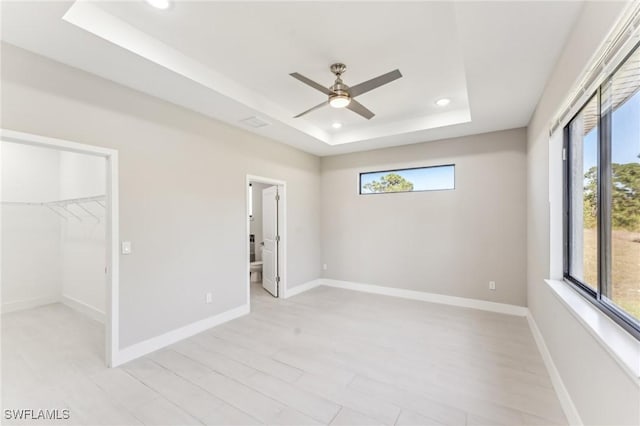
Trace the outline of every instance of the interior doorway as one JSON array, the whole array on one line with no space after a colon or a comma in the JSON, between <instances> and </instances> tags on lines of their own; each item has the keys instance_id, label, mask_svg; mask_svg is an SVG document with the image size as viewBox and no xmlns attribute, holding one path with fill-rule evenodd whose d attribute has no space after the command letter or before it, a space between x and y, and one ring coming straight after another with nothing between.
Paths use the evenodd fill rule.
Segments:
<instances>
[{"instance_id":1,"label":"interior doorway","mask_svg":"<svg viewBox=\"0 0 640 426\"><path fill-rule=\"evenodd\" d=\"M41 309L31 316L35 319L48 315L60 319L59 328L63 336L69 336L76 330L73 344L82 345L78 330L98 330L100 334L86 333L86 341L94 344L89 354L103 352L105 357L94 355L95 362L110 367L117 363L118 345L118 266L117 151L19 132L2 129L0 135L2 154L2 209L3 243L11 243L12 251L2 251L3 272L2 303L3 320L8 319L5 315L29 315L30 310ZM74 329L65 334L61 324L65 324ZM55 351L53 346L42 354ZM78 318L75 322L68 318Z\"/></svg>"},{"instance_id":2,"label":"interior doorway","mask_svg":"<svg viewBox=\"0 0 640 426\"><path fill-rule=\"evenodd\" d=\"M246 259L247 283L247 300L250 305L252 297L268 295L275 298L286 297L286 182L280 180L257 176L247 175L246 183L247 199L247 208L246 212L247 226L246 240L248 247Z\"/></svg>"}]
</instances>

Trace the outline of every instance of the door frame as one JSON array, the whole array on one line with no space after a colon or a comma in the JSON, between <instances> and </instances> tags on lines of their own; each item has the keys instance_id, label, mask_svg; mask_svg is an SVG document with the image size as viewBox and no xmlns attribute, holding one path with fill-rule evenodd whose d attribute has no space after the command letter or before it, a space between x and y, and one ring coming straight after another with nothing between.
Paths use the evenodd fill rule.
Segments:
<instances>
[{"instance_id":1,"label":"door frame","mask_svg":"<svg viewBox=\"0 0 640 426\"><path fill-rule=\"evenodd\" d=\"M106 158L106 204L105 208L106 232L105 239L107 272L106 277L105 335L105 363L109 368L118 362L119 342L119 254L118 246L119 238L119 220L118 163L118 151L116 150L38 135L0 128L0 139L3 141L21 144L89 155Z\"/></svg>"},{"instance_id":2,"label":"door frame","mask_svg":"<svg viewBox=\"0 0 640 426\"><path fill-rule=\"evenodd\" d=\"M273 185L278 187L278 194L280 197L278 207L278 232L280 239L278 246L278 274L280 278L278 285L278 298L287 298L287 292L287 212L286 181L260 176L247 174L245 184L246 204L245 208L246 228L245 240L246 244L245 263L246 287L247 305L250 306L250 247L250 225L249 210L250 198L249 183L259 183Z\"/></svg>"}]
</instances>

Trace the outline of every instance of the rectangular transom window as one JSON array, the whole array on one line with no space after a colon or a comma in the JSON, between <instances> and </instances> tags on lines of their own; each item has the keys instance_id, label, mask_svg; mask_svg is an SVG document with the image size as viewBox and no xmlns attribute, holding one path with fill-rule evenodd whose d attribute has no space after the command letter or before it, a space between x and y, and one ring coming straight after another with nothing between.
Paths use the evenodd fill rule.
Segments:
<instances>
[{"instance_id":1,"label":"rectangular transom window","mask_svg":"<svg viewBox=\"0 0 640 426\"><path fill-rule=\"evenodd\" d=\"M640 50L636 49L603 84L565 128L565 251L564 278L579 287L584 295L633 335L640 338Z\"/></svg>"},{"instance_id":2,"label":"rectangular transom window","mask_svg":"<svg viewBox=\"0 0 640 426\"><path fill-rule=\"evenodd\" d=\"M436 166L402 169L360 173L359 188L360 194L372 194L445 190L451 190L455 189L455 165L443 165Z\"/></svg>"}]
</instances>

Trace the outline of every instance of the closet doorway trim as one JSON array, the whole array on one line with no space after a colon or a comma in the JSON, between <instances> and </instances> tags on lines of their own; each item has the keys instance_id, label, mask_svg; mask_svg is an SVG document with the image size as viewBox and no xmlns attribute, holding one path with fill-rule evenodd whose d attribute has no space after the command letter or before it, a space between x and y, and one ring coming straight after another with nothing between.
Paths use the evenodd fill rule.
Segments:
<instances>
[{"instance_id":1,"label":"closet doorway trim","mask_svg":"<svg viewBox=\"0 0 640 426\"><path fill-rule=\"evenodd\" d=\"M118 154L117 150L79 143L6 129L0 129L0 140L27 145L56 149L60 151L73 152L106 158L106 266L106 285L107 289L106 300L105 337L105 359L107 367L113 367L117 365L119 357L119 255L118 247L119 237L119 226L118 203L119 199L118 186Z\"/></svg>"}]
</instances>

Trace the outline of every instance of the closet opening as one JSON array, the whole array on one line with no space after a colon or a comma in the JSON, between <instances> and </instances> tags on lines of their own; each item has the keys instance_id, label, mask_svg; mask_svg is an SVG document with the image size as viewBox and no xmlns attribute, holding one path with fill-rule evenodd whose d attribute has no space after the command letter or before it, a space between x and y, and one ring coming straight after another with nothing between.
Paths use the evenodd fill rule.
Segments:
<instances>
[{"instance_id":1,"label":"closet opening","mask_svg":"<svg viewBox=\"0 0 640 426\"><path fill-rule=\"evenodd\" d=\"M15 361L16 383L2 383L10 387L28 383L28 375L34 372L52 378L81 373L87 374L117 363L117 297L118 257L114 254L117 238L117 153L111 150L6 130L2 130L0 141L1 181L1 233L3 357Z\"/></svg>"}]
</instances>

